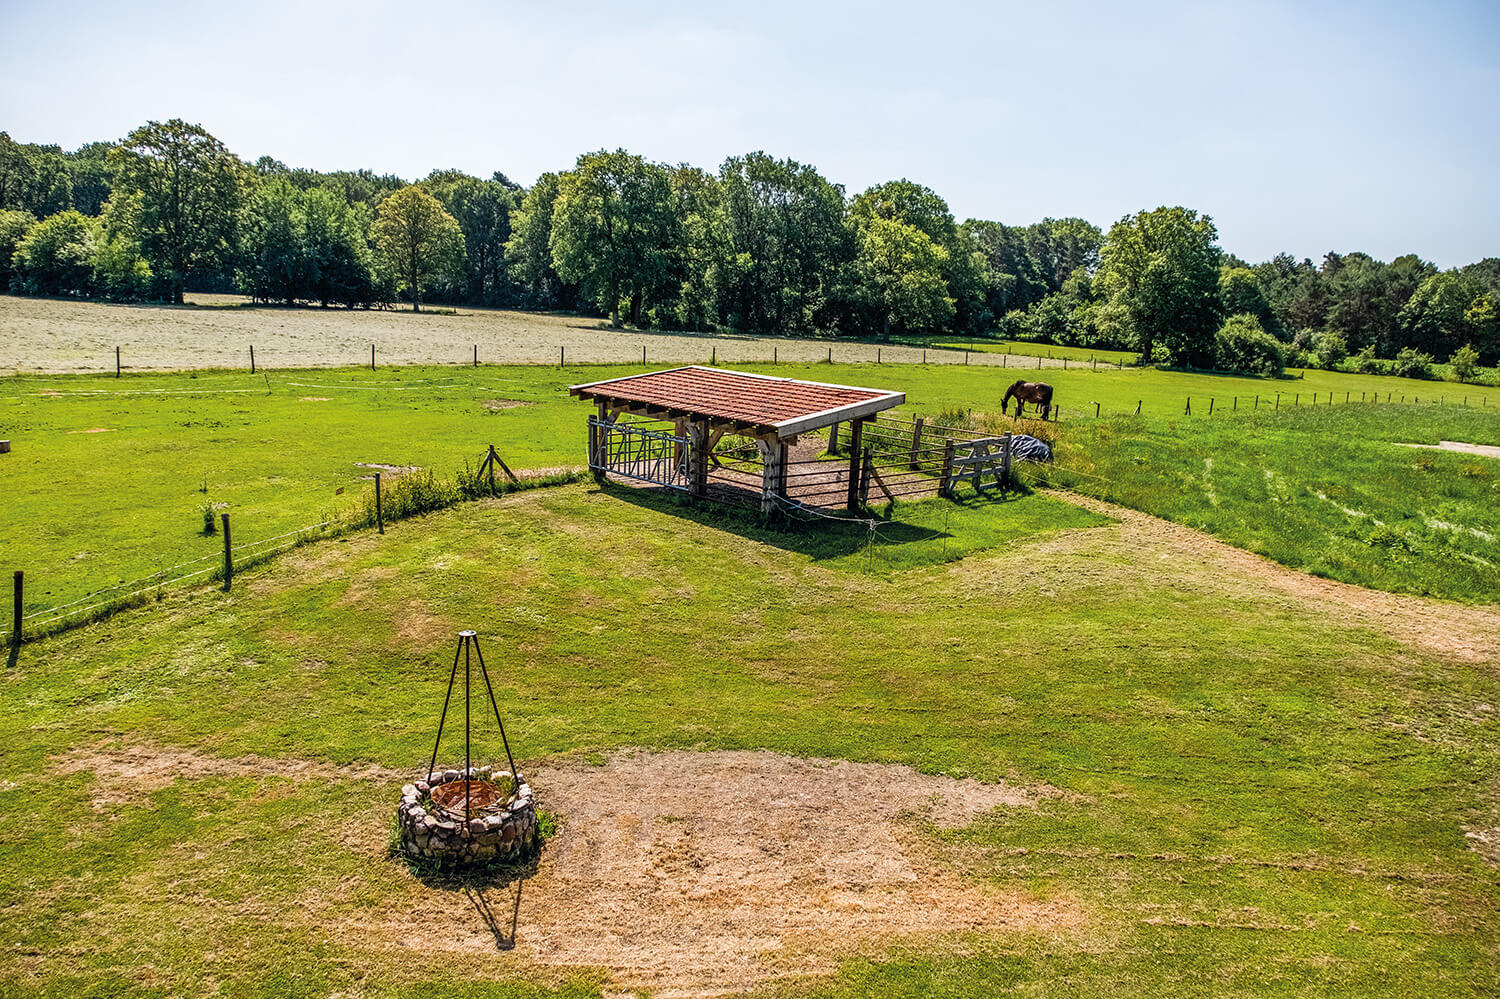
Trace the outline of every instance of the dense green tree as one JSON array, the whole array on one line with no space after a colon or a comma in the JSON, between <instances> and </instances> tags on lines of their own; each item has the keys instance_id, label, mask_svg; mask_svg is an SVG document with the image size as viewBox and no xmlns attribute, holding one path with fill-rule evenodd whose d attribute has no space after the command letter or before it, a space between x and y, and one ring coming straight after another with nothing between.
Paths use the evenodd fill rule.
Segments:
<instances>
[{"instance_id":1,"label":"dense green tree","mask_svg":"<svg viewBox=\"0 0 1500 999\"><path fill-rule=\"evenodd\" d=\"M443 204L445 208L458 222L465 238L466 264L457 297L472 303L492 305L509 304L513 297L506 275L506 245L512 234L512 215L521 203L519 191L507 182L497 179L486 180L450 171L445 173L434 172L423 183Z\"/></svg>"},{"instance_id":2,"label":"dense green tree","mask_svg":"<svg viewBox=\"0 0 1500 999\"><path fill-rule=\"evenodd\" d=\"M673 269L678 291L669 313L654 317L652 325L691 329L704 329L716 326L719 320L715 282L729 254L729 242L724 206L724 190L716 176L695 167L680 165L668 170L675 212L680 224L681 240Z\"/></svg>"},{"instance_id":3,"label":"dense green tree","mask_svg":"<svg viewBox=\"0 0 1500 999\"><path fill-rule=\"evenodd\" d=\"M1249 313L1231 315L1215 333L1215 366L1222 370L1245 372L1278 378L1284 371L1285 361L1282 344L1263 329L1257 316Z\"/></svg>"},{"instance_id":4,"label":"dense green tree","mask_svg":"<svg viewBox=\"0 0 1500 999\"><path fill-rule=\"evenodd\" d=\"M372 231L374 241L394 274L398 275L403 289L411 296L414 311L419 311L422 287L437 277L450 277L461 272L464 265L464 237L458 222L444 209L439 201L420 186L412 185L392 193L380 203Z\"/></svg>"},{"instance_id":5,"label":"dense green tree","mask_svg":"<svg viewBox=\"0 0 1500 999\"><path fill-rule=\"evenodd\" d=\"M776 159L761 151L726 159L719 171L723 209L723 252L716 257L712 279L719 319L731 328L779 332L808 330L818 324L841 268L855 254L851 231L844 225L845 205L843 189L827 180L812 167L789 159Z\"/></svg>"},{"instance_id":6,"label":"dense green tree","mask_svg":"<svg viewBox=\"0 0 1500 999\"><path fill-rule=\"evenodd\" d=\"M30 212L10 209L0 209L0 291L9 288L14 273L12 258L19 242L36 222L35 218Z\"/></svg>"},{"instance_id":7,"label":"dense green tree","mask_svg":"<svg viewBox=\"0 0 1500 999\"><path fill-rule=\"evenodd\" d=\"M1125 217L1113 225L1102 250L1096 284L1110 300L1121 305L1128 316L1143 360L1149 360L1160 346L1169 362L1203 367L1213 362L1215 331L1219 328L1217 231L1210 218L1180 207L1164 207Z\"/></svg>"},{"instance_id":8,"label":"dense green tree","mask_svg":"<svg viewBox=\"0 0 1500 999\"><path fill-rule=\"evenodd\" d=\"M1462 383L1471 381L1474 377L1478 366L1479 355L1472 345L1466 344L1453 353L1449 362L1455 378Z\"/></svg>"},{"instance_id":9,"label":"dense green tree","mask_svg":"<svg viewBox=\"0 0 1500 999\"><path fill-rule=\"evenodd\" d=\"M1228 316L1247 314L1255 316L1262 329L1274 335L1279 332L1279 324L1256 272L1248 267L1234 267L1224 266L1219 270L1218 295L1221 314Z\"/></svg>"},{"instance_id":10,"label":"dense green tree","mask_svg":"<svg viewBox=\"0 0 1500 999\"><path fill-rule=\"evenodd\" d=\"M151 294L153 274L142 253L137 237L141 207L140 195L121 191L111 196L103 205L100 220L100 236L94 253L92 281L95 293L109 299L124 301L144 299Z\"/></svg>"},{"instance_id":11,"label":"dense green tree","mask_svg":"<svg viewBox=\"0 0 1500 999\"><path fill-rule=\"evenodd\" d=\"M948 253L920 228L878 213L862 218L856 223L859 251L851 270L851 301L856 307L856 315L865 316L864 329L888 337L894 328L903 331L921 331L938 329L952 321L955 309L944 279Z\"/></svg>"},{"instance_id":12,"label":"dense green tree","mask_svg":"<svg viewBox=\"0 0 1500 999\"><path fill-rule=\"evenodd\" d=\"M610 317L611 324L619 324L622 304L631 323L640 325L643 313L671 298L672 257L681 237L666 169L622 150L581 155L574 169L560 176L550 238L554 266L562 279L580 283L587 298Z\"/></svg>"},{"instance_id":13,"label":"dense green tree","mask_svg":"<svg viewBox=\"0 0 1500 999\"><path fill-rule=\"evenodd\" d=\"M185 284L190 275L230 264L236 254L240 213L245 198L248 170L224 145L200 126L175 119L164 123L151 122L133 131L108 153L108 163L116 178L116 189L141 196L137 238L170 302L181 303Z\"/></svg>"},{"instance_id":14,"label":"dense green tree","mask_svg":"<svg viewBox=\"0 0 1500 999\"><path fill-rule=\"evenodd\" d=\"M554 173L543 173L531 188L526 191L511 218L511 236L505 247L508 275L528 304L545 308L573 308L577 303L578 287L562 280L553 265L551 238L554 209L559 190L559 176Z\"/></svg>"},{"instance_id":15,"label":"dense green tree","mask_svg":"<svg viewBox=\"0 0 1500 999\"><path fill-rule=\"evenodd\" d=\"M30 294L53 295L85 295L90 294L94 254L100 235L98 222L70 208L34 223L19 242L13 255L13 264L21 290Z\"/></svg>"},{"instance_id":16,"label":"dense green tree","mask_svg":"<svg viewBox=\"0 0 1500 999\"><path fill-rule=\"evenodd\" d=\"M1450 354L1469 339L1470 329L1464 316L1480 292L1478 283L1466 278L1457 271L1447 271L1430 275L1421 283L1399 311L1396 318L1402 332L1402 342L1442 356Z\"/></svg>"}]
</instances>

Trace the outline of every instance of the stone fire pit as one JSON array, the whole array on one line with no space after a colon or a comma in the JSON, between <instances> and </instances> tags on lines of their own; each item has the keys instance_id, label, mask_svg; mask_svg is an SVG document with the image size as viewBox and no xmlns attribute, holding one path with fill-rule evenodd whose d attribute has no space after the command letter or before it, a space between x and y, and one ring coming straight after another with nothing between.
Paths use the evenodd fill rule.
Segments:
<instances>
[{"instance_id":1,"label":"stone fire pit","mask_svg":"<svg viewBox=\"0 0 1500 999\"><path fill-rule=\"evenodd\" d=\"M465 770L449 770L429 773L428 779L404 785L397 814L402 848L409 857L461 864L520 859L534 850L537 843L537 821L533 791L518 774L515 782L507 773L494 774L489 766L468 770L467 809L465 798Z\"/></svg>"}]
</instances>

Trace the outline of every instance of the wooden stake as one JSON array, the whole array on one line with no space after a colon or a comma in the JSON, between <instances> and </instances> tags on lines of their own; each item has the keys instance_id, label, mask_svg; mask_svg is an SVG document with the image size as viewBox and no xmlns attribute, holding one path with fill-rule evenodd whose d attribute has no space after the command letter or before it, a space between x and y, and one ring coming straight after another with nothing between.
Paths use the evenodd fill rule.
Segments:
<instances>
[{"instance_id":1,"label":"wooden stake","mask_svg":"<svg viewBox=\"0 0 1500 999\"><path fill-rule=\"evenodd\" d=\"M13 624L11 636L11 644L17 646L21 645L23 620L23 580L24 574L22 570L15 570L13 576Z\"/></svg>"},{"instance_id":2,"label":"wooden stake","mask_svg":"<svg viewBox=\"0 0 1500 999\"><path fill-rule=\"evenodd\" d=\"M478 366L477 348L477 344L475 344L473 354L473 366L477 368Z\"/></svg>"},{"instance_id":3,"label":"wooden stake","mask_svg":"<svg viewBox=\"0 0 1500 999\"><path fill-rule=\"evenodd\" d=\"M121 372L120 347L118 345L115 349L116 361L116 374L117 380L120 376Z\"/></svg>"},{"instance_id":4,"label":"wooden stake","mask_svg":"<svg viewBox=\"0 0 1500 999\"><path fill-rule=\"evenodd\" d=\"M376 370L376 351L375 344L371 343L371 368L372 372Z\"/></svg>"},{"instance_id":5,"label":"wooden stake","mask_svg":"<svg viewBox=\"0 0 1500 999\"><path fill-rule=\"evenodd\" d=\"M224 555L224 590L229 591L231 584L233 571L230 518L228 513L221 513Z\"/></svg>"},{"instance_id":6,"label":"wooden stake","mask_svg":"<svg viewBox=\"0 0 1500 999\"><path fill-rule=\"evenodd\" d=\"M565 361L565 346L560 346L559 365L560 368L564 367Z\"/></svg>"},{"instance_id":7,"label":"wooden stake","mask_svg":"<svg viewBox=\"0 0 1500 999\"><path fill-rule=\"evenodd\" d=\"M253 376L256 370L253 344L249 348L250 360L250 372Z\"/></svg>"}]
</instances>

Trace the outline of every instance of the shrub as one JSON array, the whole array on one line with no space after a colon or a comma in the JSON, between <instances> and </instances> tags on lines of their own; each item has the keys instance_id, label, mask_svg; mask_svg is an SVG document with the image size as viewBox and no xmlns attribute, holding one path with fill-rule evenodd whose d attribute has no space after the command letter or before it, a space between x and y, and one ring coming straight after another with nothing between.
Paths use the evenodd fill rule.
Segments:
<instances>
[{"instance_id":1,"label":"shrub","mask_svg":"<svg viewBox=\"0 0 1500 999\"><path fill-rule=\"evenodd\" d=\"M1345 338L1337 332L1327 331L1318 336L1315 341L1314 354L1318 367L1327 370L1333 370L1339 362L1343 361L1348 355L1348 347Z\"/></svg>"},{"instance_id":2,"label":"shrub","mask_svg":"<svg viewBox=\"0 0 1500 999\"><path fill-rule=\"evenodd\" d=\"M1454 376L1459 382L1468 382L1474 378L1478 364L1479 357L1477 351L1470 345L1466 344L1452 355L1450 362Z\"/></svg>"},{"instance_id":3,"label":"shrub","mask_svg":"<svg viewBox=\"0 0 1500 999\"><path fill-rule=\"evenodd\" d=\"M91 289L92 260L99 237L98 221L69 208L35 223L18 242L12 259L19 288L29 294L54 295L87 295Z\"/></svg>"},{"instance_id":4,"label":"shrub","mask_svg":"<svg viewBox=\"0 0 1500 999\"><path fill-rule=\"evenodd\" d=\"M1418 351L1414 348L1408 347L1399 351L1392 365L1392 373L1401 377L1420 379L1429 379L1433 377L1432 366L1433 358L1429 355Z\"/></svg>"},{"instance_id":5,"label":"shrub","mask_svg":"<svg viewBox=\"0 0 1500 999\"><path fill-rule=\"evenodd\" d=\"M1357 373L1373 375L1387 374L1387 365L1376 357L1373 345L1367 345L1354 357L1353 366Z\"/></svg>"},{"instance_id":6,"label":"shrub","mask_svg":"<svg viewBox=\"0 0 1500 999\"><path fill-rule=\"evenodd\" d=\"M1259 321L1253 314L1243 313L1231 317L1221 326L1215 337L1215 353L1218 367L1224 370L1248 372L1270 377L1278 377L1283 373L1285 365L1284 346L1263 329Z\"/></svg>"}]
</instances>

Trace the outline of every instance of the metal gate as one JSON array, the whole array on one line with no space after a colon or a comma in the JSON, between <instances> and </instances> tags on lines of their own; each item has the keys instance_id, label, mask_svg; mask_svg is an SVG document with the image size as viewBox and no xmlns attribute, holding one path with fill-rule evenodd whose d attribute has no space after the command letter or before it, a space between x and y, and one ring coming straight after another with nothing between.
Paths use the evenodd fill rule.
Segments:
<instances>
[{"instance_id":1,"label":"metal gate","mask_svg":"<svg viewBox=\"0 0 1500 999\"><path fill-rule=\"evenodd\" d=\"M689 490L692 448L690 438L665 432L649 430L634 424L604 421L592 416L589 420L589 468L598 473L607 473L685 491Z\"/></svg>"}]
</instances>

